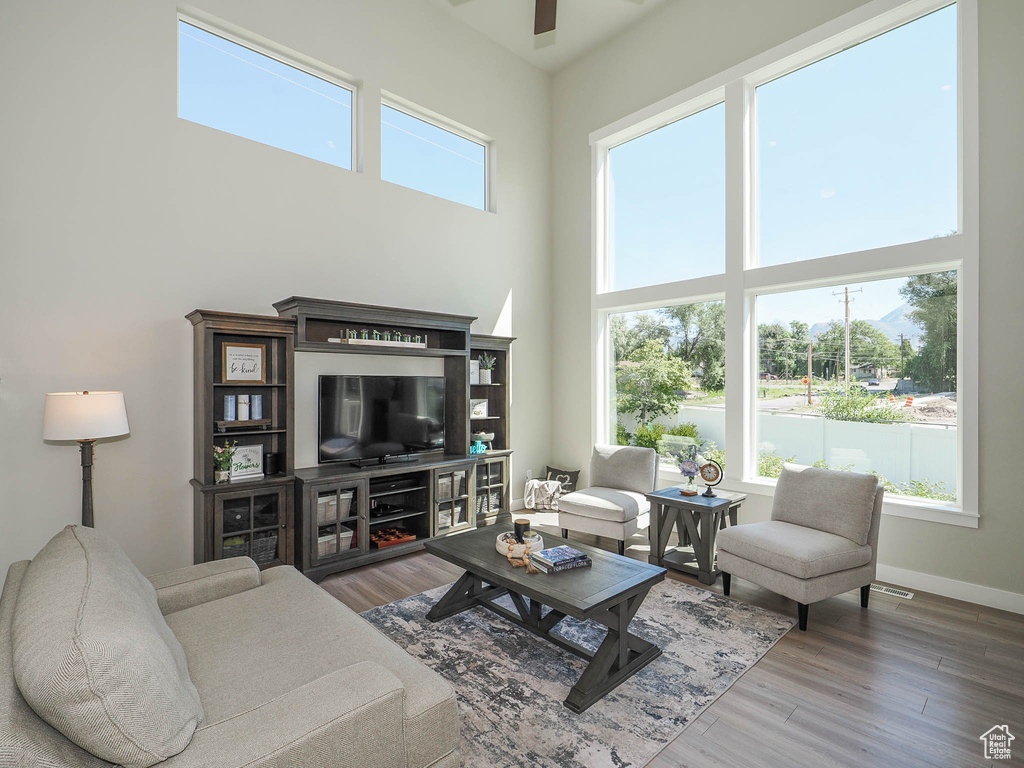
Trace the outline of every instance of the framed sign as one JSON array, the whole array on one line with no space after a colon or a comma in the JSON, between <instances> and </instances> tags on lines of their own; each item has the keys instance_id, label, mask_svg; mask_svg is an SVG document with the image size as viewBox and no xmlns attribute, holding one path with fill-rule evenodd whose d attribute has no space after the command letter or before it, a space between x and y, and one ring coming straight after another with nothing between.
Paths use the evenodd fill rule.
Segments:
<instances>
[{"instance_id":1,"label":"framed sign","mask_svg":"<svg viewBox=\"0 0 1024 768\"><path fill-rule=\"evenodd\" d=\"M263 477L263 448L261 444L253 445L237 446L233 454L230 472L230 480L238 479Z\"/></svg>"},{"instance_id":2,"label":"framed sign","mask_svg":"<svg viewBox=\"0 0 1024 768\"><path fill-rule=\"evenodd\" d=\"M266 345L235 342L223 342L222 347L222 383L266 383L265 367L266 357Z\"/></svg>"},{"instance_id":3,"label":"framed sign","mask_svg":"<svg viewBox=\"0 0 1024 768\"><path fill-rule=\"evenodd\" d=\"M486 399L471 399L470 402L471 413L470 414L471 418L485 418L489 415L488 411L489 401Z\"/></svg>"},{"instance_id":4,"label":"framed sign","mask_svg":"<svg viewBox=\"0 0 1024 768\"><path fill-rule=\"evenodd\" d=\"M470 369L470 385L476 385L480 384L480 361L471 359L469 363Z\"/></svg>"}]
</instances>

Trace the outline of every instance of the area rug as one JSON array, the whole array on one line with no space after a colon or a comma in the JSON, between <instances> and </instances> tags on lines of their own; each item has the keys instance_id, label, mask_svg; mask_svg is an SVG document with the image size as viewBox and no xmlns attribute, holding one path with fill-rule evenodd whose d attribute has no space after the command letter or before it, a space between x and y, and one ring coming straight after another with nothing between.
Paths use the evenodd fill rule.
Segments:
<instances>
[{"instance_id":1,"label":"area rug","mask_svg":"<svg viewBox=\"0 0 1024 768\"><path fill-rule=\"evenodd\" d=\"M795 624L791 618L668 579L653 587L631 625L631 632L660 646L662 655L580 715L573 713L561 703L586 666L585 661L479 607L432 624L424 615L447 590L444 586L362 613L364 618L451 683L458 694L463 765L469 768L556 766L586 768L643 766L772 647ZM555 633L594 650L607 631L601 625L564 618Z\"/></svg>"}]
</instances>

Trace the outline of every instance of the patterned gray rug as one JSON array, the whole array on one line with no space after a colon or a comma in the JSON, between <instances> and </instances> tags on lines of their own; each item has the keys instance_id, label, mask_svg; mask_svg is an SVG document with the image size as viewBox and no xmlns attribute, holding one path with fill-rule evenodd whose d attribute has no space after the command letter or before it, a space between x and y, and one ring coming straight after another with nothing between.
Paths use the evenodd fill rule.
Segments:
<instances>
[{"instance_id":1,"label":"patterned gray rug","mask_svg":"<svg viewBox=\"0 0 1024 768\"><path fill-rule=\"evenodd\" d=\"M663 654L581 715L574 714L561 703L585 667L585 661L479 607L433 624L424 615L448 587L431 590L363 613L364 618L448 680L458 692L463 765L470 768L557 766L584 768L643 766L772 647L796 623L788 617L668 579L652 589L631 625L631 632L660 646ZM555 632L593 650L605 636L603 626L565 618Z\"/></svg>"}]
</instances>

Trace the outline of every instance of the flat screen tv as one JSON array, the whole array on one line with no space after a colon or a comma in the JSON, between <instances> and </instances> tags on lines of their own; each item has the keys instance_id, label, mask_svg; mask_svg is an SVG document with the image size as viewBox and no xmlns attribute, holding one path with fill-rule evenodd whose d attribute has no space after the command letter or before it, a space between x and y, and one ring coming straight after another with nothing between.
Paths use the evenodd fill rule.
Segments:
<instances>
[{"instance_id":1,"label":"flat screen tv","mask_svg":"<svg viewBox=\"0 0 1024 768\"><path fill-rule=\"evenodd\" d=\"M421 452L442 450L444 445L445 382L443 377L412 376L371 376L319 375L319 415L318 420L319 462L361 462L402 457Z\"/></svg>"}]
</instances>

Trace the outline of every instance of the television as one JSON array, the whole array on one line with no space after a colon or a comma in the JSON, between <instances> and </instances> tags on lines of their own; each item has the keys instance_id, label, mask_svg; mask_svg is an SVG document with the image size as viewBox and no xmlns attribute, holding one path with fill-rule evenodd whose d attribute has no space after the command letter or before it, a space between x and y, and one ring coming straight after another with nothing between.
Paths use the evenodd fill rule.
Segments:
<instances>
[{"instance_id":1,"label":"television","mask_svg":"<svg viewBox=\"0 0 1024 768\"><path fill-rule=\"evenodd\" d=\"M394 458L408 457L415 453L442 450L444 446L445 382L443 377L419 376L384 376L320 375L318 385L319 396L318 439L319 463L346 462L363 463L374 460L381 462Z\"/></svg>"}]
</instances>

